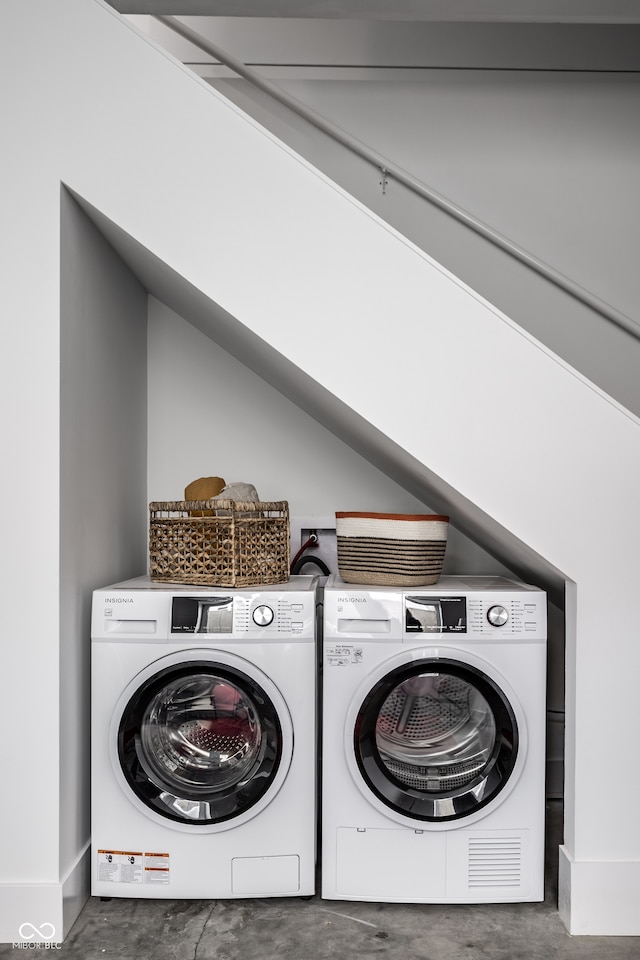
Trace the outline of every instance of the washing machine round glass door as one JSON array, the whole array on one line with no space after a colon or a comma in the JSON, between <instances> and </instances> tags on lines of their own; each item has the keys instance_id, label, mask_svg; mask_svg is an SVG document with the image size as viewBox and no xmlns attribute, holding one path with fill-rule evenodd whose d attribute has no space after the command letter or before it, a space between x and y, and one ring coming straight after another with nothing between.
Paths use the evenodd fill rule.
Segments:
<instances>
[{"instance_id":1,"label":"washing machine round glass door","mask_svg":"<svg viewBox=\"0 0 640 960\"><path fill-rule=\"evenodd\" d=\"M168 667L146 679L130 698L122 712L117 735L117 749L120 766L129 787L144 805L163 817L183 823L209 825L241 817L262 800L276 778L282 759L282 732L278 713L271 699L259 683L232 666L204 661L197 661Z\"/></svg>"},{"instance_id":2,"label":"washing machine round glass door","mask_svg":"<svg viewBox=\"0 0 640 960\"><path fill-rule=\"evenodd\" d=\"M505 787L514 768L518 750L518 729L514 712L505 694L492 679L474 667L460 662L437 659L416 662L393 670L376 683L363 701L356 718L353 745L359 771L367 786L381 802L397 813L418 821L444 822L463 818L486 806Z\"/></svg>"}]
</instances>

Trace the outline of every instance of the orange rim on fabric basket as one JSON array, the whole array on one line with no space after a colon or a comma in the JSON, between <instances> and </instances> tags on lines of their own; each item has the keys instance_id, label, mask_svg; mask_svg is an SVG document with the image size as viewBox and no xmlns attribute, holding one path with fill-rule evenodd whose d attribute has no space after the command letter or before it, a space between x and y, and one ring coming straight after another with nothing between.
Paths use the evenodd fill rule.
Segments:
<instances>
[{"instance_id":1,"label":"orange rim on fabric basket","mask_svg":"<svg viewBox=\"0 0 640 960\"><path fill-rule=\"evenodd\" d=\"M345 582L379 585L406 586L430 585L437 582L441 573L446 547L449 517L442 515L414 515L350 511L336 512L336 525L339 574Z\"/></svg>"}]
</instances>

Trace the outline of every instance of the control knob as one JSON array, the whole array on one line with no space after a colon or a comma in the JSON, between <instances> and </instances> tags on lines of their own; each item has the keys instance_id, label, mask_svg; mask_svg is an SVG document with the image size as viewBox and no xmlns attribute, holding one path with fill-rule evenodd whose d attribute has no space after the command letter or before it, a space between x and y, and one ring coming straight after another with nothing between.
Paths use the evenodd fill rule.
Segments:
<instances>
[{"instance_id":1,"label":"control knob","mask_svg":"<svg viewBox=\"0 0 640 960\"><path fill-rule=\"evenodd\" d=\"M510 617L507 610L503 605L495 605L490 607L487 613L487 618L490 624L497 627L505 625Z\"/></svg>"},{"instance_id":2,"label":"control knob","mask_svg":"<svg viewBox=\"0 0 640 960\"><path fill-rule=\"evenodd\" d=\"M274 612L272 608L265 604L260 604L253 611L252 616L254 623L259 626L264 627L268 626L273 622L274 616Z\"/></svg>"}]
</instances>

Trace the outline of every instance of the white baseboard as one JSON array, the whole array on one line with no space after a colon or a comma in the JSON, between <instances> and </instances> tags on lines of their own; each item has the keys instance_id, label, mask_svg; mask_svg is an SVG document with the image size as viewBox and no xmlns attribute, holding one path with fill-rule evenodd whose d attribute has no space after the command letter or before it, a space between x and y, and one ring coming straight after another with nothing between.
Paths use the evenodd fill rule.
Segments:
<instances>
[{"instance_id":1,"label":"white baseboard","mask_svg":"<svg viewBox=\"0 0 640 960\"><path fill-rule=\"evenodd\" d=\"M0 943L28 943L48 942L52 944L62 942L64 934L62 885L58 883L22 884L4 884L0 886Z\"/></svg>"},{"instance_id":2,"label":"white baseboard","mask_svg":"<svg viewBox=\"0 0 640 960\"><path fill-rule=\"evenodd\" d=\"M574 861L564 845L560 847L559 864L559 910L561 918L571 935L606 936L640 936L640 912L638 908L638 892L640 888L640 861Z\"/></svg>"},{"instance_id":3,"label":"white baseboard","mask_svg":"<svg viewBox=\"0 0 640 960\"><path fill-rule=\"evenodd\" d=\"M90 893L90 846L88 843L78 856L75 864L63 879L56 883L40 883L0 884L0 943L11 944L41 943L58 944L62 942L79 914Z\"/></svg>"}]
</instances>

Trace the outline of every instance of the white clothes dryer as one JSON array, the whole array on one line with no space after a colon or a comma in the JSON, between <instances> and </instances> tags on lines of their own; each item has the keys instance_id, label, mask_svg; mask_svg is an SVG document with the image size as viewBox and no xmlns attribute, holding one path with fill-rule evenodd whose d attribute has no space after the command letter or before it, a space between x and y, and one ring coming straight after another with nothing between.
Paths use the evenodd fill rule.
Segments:
<instances>
[{"instance_id":1,"label":"white clothes dryer","mask_svg":"<svg viewBox=\"0 0 640 960\"><path fill-rule=\"evenodd\" d=\"M142 898L234 898L313 895L315 888L316 838L316 579L297 575L284 584L240 589L163 584L143 577L94 591L92 616L92 893L99 896Z\"/></svg>"},{"instance_id":2,"label":"white clothes dryer","mask_svg":"<svg viewBox=\"0 0 640 960\"><path fill-rule=\"evenodd\" d=\"M535 901L544 897L546 650L546 594L535 587L507 579L486 577L443 577L433 586L409 589L350 585L333 576L327 582L324 595L322 773L322 897L332 899L429 903Z\"/></svg>"}]
</instances>

